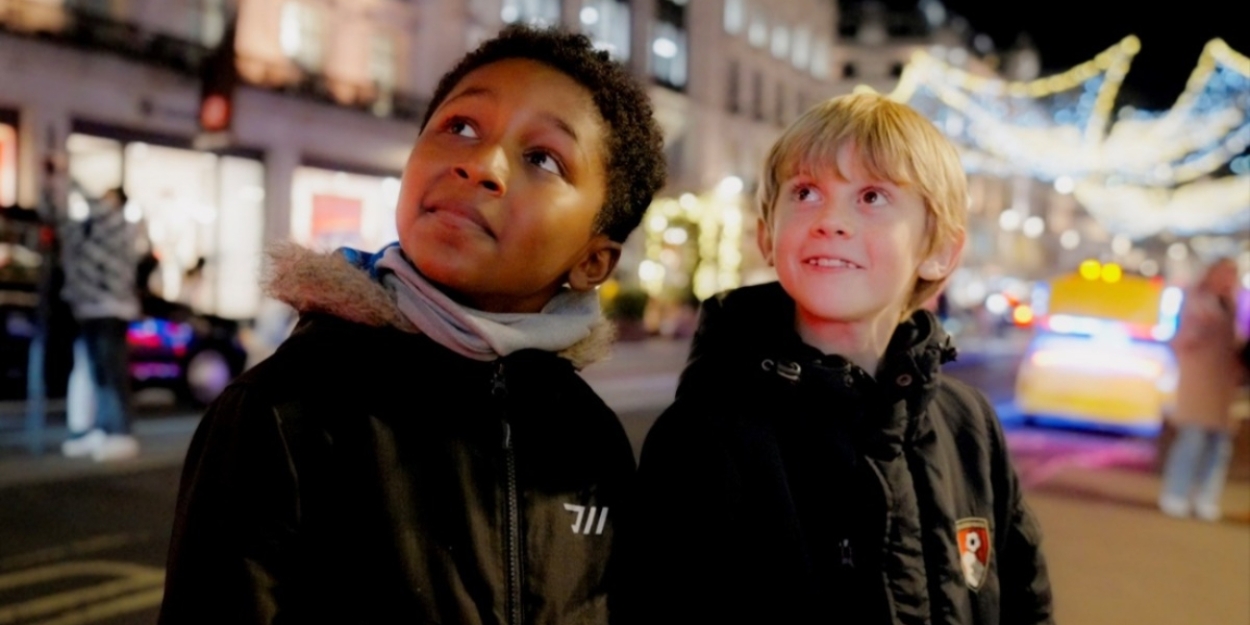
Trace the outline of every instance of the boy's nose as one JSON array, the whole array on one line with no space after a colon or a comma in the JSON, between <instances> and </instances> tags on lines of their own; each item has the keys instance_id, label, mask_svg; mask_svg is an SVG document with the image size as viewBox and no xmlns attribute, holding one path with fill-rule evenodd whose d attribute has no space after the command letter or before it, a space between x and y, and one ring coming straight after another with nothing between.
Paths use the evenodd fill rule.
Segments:
<instances>
[{"instance_id":1,"label":"boy's nose","mask_svg":"<svg viewBox=\"0 0 1250 625\"><path fill-rule=\"evenodd\" d=\"M470 157L465 159L453 169L455 173L460 178L479 186L494 195L502 196L506 191L505 181L507 176L507 161L502 149L494 148L486 148L474 151Z\"/></svg>"},{"instance_id":2,"label":"boy's nose","mask_svg":"<svg viewBox=\"0 0 1250 625\"><path fill-rule=\"evenodd\" d=\"M854 228L852 216L847 211L831 206L824 209L813 223L812 228L813 233L819 236L839 236L846 237L854 234Z\"/></svg>"}]
</instances>

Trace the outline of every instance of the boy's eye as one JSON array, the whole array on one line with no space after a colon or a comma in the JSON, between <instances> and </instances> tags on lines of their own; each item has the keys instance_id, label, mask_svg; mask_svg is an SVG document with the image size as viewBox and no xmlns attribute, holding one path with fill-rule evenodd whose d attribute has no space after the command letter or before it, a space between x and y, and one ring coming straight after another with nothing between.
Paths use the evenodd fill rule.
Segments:
<instances>
[{"instance_id":1,"label":"boy's eye","mask_svg":"<svg viewBox=\"0 0 1250 625\"><path fill-rule=\"evenodd\" d=\"M559 162L549 153L545 151L533 151L526 154L525 158L530 164L557 175L563 175Z\"/></svg>"},{"instance_id":2,"label":"boy's eye","mask_svg":"<svg viewBox=\"0 0 1250 625\"><path fill-rule=\"evenodd\" d=\"M869 189L862 192L860 198L863 203L870 205L881 205L887 203L889 199L885 193L875 189Z\"/></svg>"},{"instance_id":3,"label":"boy's eye","mask_svg":"<svg viewBox=\"0 0 1250 625\"><path fill-rule=\"evenodd\" d=\"M796 200L803 201L815 201L819 200L819 193L812 187L808 185L797 185L793 191L793 195Z\"/></svg>"},{"instance_id":4,"label":"boy's eye","mask_svg":"<svg viewBox=\"0 0 1250 625\"><path fill-rule=\"evenodd\" d=\"M463 136L470 138L478 138L476 130L465 120L461 118L453 118L447 122L445 127L447 131L453 134Z\"/></svg>"}]
</instances>

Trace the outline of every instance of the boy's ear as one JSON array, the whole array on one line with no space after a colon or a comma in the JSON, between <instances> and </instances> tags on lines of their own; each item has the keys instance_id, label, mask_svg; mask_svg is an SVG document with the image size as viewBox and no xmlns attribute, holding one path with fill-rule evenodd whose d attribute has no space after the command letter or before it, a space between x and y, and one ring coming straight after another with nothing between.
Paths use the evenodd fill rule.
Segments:
<instances>
[{"instance_id":1,"label":"boy's ear","mask_svg":"<svg viewBox=\"0 0 1250 625\"><path fill-rule=\"evenodd\" d=\"M622 247L620 243L613 241L604 234L594 234L587 246L581 258L572 268L569 272L567 282L572 289L579 291L588 291L600 285L608 279L620 258Z\"/></svg>"},{"instance_id":2,"label":"boy's ear","mask_svg":"<svg viewBox=\"0 0 1250 625\"><path fill-rule=\"evenodd\" d=\"M929 281L939 281L947 277L959 261L965 242L965 233L960 232L945 243L937 246L930 254L921 261L917 271L919 277Z\"/></svg>"},{"instance_id":3,"label":"boy's ear","mask_svg":"<svg viewBox=\"0 0 1250 625\"><path fill-rule=\"evenodd\" d=\"M773 249L773 245L769 228L767 223L762 216L757 219L757 244L762 255L769 266L774 266Z\"/></svg>"}]
</instances>

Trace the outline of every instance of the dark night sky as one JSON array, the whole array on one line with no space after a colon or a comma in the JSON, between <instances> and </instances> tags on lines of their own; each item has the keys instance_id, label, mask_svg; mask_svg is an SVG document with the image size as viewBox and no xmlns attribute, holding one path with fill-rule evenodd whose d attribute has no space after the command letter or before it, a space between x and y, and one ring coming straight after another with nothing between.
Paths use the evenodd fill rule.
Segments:
<instances>
[{"instance_id":1,"label":"dark night sky","mask_svg":"<svg viewBox=\"0 0 1250 625\"><path fill-rule=\"evenodd\" d=\"M1027 32L1040 52L1044 75L1061 71L1089 59L1129 34L1136 34L1142 43L1141 50L1134 59L1119 102L1156 110L1169 108L1182 90L1207 41L1218 36L1243 55L1250 55L1250 2L1243 0L1166 0L1162 4L1156 1L1096 0L943 0L949 12L964 16L975 31L990 34L999 50L1011 47L1020 32ZM885 2L892 7L908 2L894 0Z\"/></svg>"}]
</instances>

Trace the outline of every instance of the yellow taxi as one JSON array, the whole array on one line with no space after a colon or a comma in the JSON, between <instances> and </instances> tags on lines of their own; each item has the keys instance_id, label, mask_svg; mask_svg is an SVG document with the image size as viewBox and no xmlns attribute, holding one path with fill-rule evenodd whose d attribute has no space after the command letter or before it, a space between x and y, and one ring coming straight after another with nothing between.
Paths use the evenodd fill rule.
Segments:
<instances>
[{"instance_id":1,"label":"yellow taxi","mask_svg":"<svg viewBox=\"0 0 1250 625\"><path fill-rule=\"evenodd\" d=\"M1161 279L1126 274L1118 264L1087 260L1074 272L1051 279L1034 293L1032 307L1035 334L1020 364L1016 384L1016 403L1020 413L1035 422L1057 422L1064 425L1110 430L1148 432L1158 431L1164 413L1174 401L1176 381L1176 363L1168 342L1176 332L1182 296L1180 288L1165 285Z\"/></svg>"}]
</instances>

